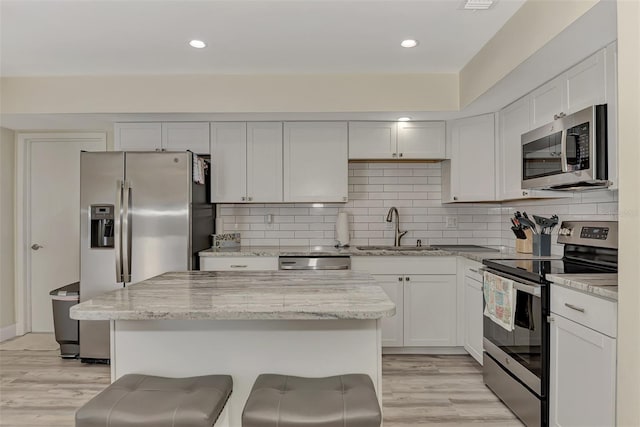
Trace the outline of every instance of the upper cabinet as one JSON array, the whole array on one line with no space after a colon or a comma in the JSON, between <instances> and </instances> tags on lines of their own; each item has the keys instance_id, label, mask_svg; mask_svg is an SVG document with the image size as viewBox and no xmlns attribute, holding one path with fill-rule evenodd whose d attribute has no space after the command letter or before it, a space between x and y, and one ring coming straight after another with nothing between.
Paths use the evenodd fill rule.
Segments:
<instances>
[{"instance_id":1,"label":"upper cabinet","mask_svg":"<svg viewBox=\"0 0 640 427\"><path fill-rule=\"evenodd\" d=\"M530 102L531 106L530 115L532 129L542 126L552 121L559 116L571 114L589 106L606 102L606 83L605 79L606 55L607 50L603 49L532 92Z\"/></svg>"},{"instance_id":2,"label":"upper cabinet","mask_svg":"<svg viewBox=\"0 0 640 427\"><path fill-rule=\"evenodd\" d=\"M378 159L411 159L415 160L428 159L445 159L445 122L349 122L349 159L355 160Z\"/></svg>"},{"instance_id":3,"label":"upper cabinet","mask_svg":"<svg viewBox=\"0 0 640 427\"><path fill-rule=\"evenodd\" d=\"M495 114L487 114L479 116L452 121L449 126L449 139L451 159L444 162L442 169L442 202L463 202L492 201L496 200L495 187L496 170L495 165Z\"/></svg>"},{"instance_id":4,"label":"upper cabinet","mask_svg":"<svg viewBox=\"0 0 640 427\"><path fill-rule=\"evenodd\" d=\"M282 160L283 134L281 122L216 122L211 123L212 201L230 203L259 202L281 202L283 198L283 175Z\"/></svg>"},{"instance_id":5,"label":"upper cabinet","mask_svg":"<svg viewBox=\"0 0 640 427\"><path fill-rule=\"evenodd\" d=\"M209 154L209 122L167 122L161 123L153 122L133 123L116 123L114 127L114 150L119 151L184 151L189 150L198 154Z\"/></svg>"},{"instance_id":6,"label":"upper cabinet","mask_svg":"<svg viewBox=\"0 0 640 427\"><path fill-rule=\"evenodd\" d=\"M286 122L284 126L284 202L346 202L348 198L348 131L346 122Z\"/></svg>"}]
</instances>

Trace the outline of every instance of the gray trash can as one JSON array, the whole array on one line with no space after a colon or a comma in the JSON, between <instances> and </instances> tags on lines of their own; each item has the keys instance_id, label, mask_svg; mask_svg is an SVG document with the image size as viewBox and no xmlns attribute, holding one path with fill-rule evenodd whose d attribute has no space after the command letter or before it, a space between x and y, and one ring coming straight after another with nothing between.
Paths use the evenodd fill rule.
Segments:
<instances>
[{"instance_id":1,"label":"gray trash can","mask_svg":"<svg viewBox=\"0 0 640 427\"><path fill-rule=\"evenodd\" d=\"M61 287L50 292L52 299L55 336L56 340L60 345L61 358L77 358L79 354L79 321L70 318L69 313L69 309L74 305L78 304L79 300L79 281L71 284Z\"/></svg>"}]
</instances>

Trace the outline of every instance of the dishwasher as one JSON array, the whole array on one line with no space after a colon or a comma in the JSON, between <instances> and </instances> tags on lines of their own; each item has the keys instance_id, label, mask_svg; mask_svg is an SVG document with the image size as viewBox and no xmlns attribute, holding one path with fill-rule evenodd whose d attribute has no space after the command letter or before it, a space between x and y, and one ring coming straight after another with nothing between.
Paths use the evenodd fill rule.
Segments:
<instances>
[{"instance_id":1,"label":"dishwasher","mask_svg":"<svg viewBox=\"0 0 640 427\"><path fill-rule=\"evenodd\" d=\"M349 270L351 266L351 260L349 256L279 256L279 270Z\"/></svg>"}]
</instances>

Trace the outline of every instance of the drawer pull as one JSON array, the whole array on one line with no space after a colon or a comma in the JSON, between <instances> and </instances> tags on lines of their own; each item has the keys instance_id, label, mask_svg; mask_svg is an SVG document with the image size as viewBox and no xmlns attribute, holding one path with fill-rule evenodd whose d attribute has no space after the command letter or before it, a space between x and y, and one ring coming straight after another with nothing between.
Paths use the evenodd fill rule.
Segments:
<instances>
[{"instance_id":1,"label":"drawer pull","mask_svg":"<svg viewBox=\"0 0 640 427\"><path fill-rule=\"evenodd\" d=\"M471 268L468 269L472 272L480 274L479 273L479 271L475 269Z\"/></svg>"},{"instance_id":2,"label":"drawer pull","mask_svg":"<svg viewBox=\"0 0 640 427\"><path fill-rule=\"evenodd\" d=\"M247 265L230 265L230 268L246 268L249 266Z\"/></svg>"},{"instance_id":3,"label":"drawer pull","mask_svg":"<svg viewBox=\"0 0 640 427\"><path fill-rule=\"evenodd\" d=\"M585 309L581 307L576 306L568 303L565 303L564 305L569 308L577 311L583 313L585 312Z\"/></svg>"}]
</instances>

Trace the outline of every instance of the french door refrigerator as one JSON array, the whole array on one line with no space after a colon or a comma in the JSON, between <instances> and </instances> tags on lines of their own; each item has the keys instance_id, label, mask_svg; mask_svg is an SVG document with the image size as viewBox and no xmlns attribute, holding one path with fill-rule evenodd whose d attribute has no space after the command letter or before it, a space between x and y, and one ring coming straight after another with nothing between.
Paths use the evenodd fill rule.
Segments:
<instances>
[{"instance_id":1,"label":"french door refrigerator","mask_svg":"<svg viewBox=\"0 0 640 427\"><path fill-rule=\"evenodd\" d=\"M206 176L203 184L195 183L193 153L187 152L81 152L80 209L81 220L80 247L80 301L87 301L100 294L170 271L194 270L199 268L198 252L209 247L214 225L214 207L209 201L209 180ZM109 321L80 321L80 358L86 362L108 362L110 355Z\"/></svg>"}]
</instances>

